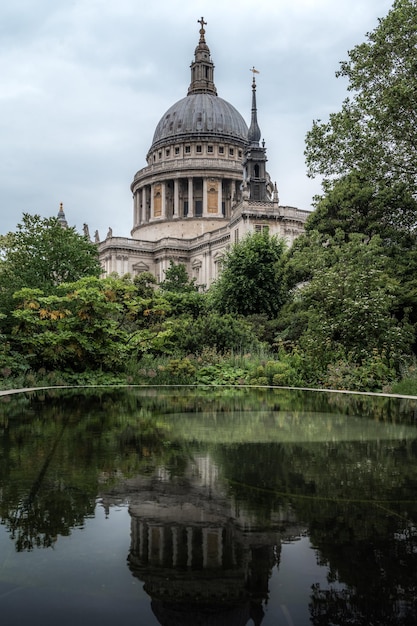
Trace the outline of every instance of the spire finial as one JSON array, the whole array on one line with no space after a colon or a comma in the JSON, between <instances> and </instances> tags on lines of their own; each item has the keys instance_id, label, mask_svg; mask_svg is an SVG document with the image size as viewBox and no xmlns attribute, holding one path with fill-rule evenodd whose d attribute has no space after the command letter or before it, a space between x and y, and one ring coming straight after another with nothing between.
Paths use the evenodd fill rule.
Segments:
<instances>
[{"instance_id":1,"label":"spire finial","mask_svg":"<svg viewBox=\"0 0 417 626\"><path fill-rule=\"evenodd\" d=\"M204 34L205 36L205 31L204 26L208 24L207 23L204 19L205 18L201 17L200 20L197 20L198 24L199 22L201 26L199 33L200 33L200 43L204 43L205 41Z\"/></svg>"},{"instance_id":2,"label":"spire finial","mask_svg":"<svg viewBox=\"0 0 417 626\"><path fill-rule=\"evenodd\" d=\"M249 70L251 71L253 75L253 79L252 86L254 88L256 87L255 76L255 74L259 74L260 73L254 66Z\"/></svg>"},{"instance_id":3,"label":"spire finial","mask_svg":"<svg viewBox=\"0 0 417 626\"><path fill-rule=\"evenodd\" d=\"M251 120L251 124L248 133L248 139L250 144L259 146L259 142L261 137L261 132L258 123L257 118L256 95L256 88L255 75L260 73L254 66L249 70L253 73L252 90L252 99Z\"/></svg>"}]
</instances>

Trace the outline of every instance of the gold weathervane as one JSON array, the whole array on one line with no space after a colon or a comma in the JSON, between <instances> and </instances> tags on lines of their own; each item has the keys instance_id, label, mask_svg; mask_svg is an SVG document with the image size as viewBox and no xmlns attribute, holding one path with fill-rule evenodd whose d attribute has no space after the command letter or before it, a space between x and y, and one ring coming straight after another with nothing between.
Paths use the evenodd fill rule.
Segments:
<instances>
[{"instance_id":1,"label":"gold weathervane","mask_svg":"<svg viewBox=\"0 0 417 626\"><path fill-rule=\"evenodd\" d=\"M260 72L253 66L250 70L253 74L253 75L255 74L259 74Z\"/></svg>"}]
</instances>

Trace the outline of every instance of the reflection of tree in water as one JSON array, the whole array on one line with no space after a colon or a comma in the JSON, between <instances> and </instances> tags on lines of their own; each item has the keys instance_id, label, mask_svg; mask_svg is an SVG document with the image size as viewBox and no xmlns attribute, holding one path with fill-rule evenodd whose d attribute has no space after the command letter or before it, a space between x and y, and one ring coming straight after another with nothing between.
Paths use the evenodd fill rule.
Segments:
<instances>
[{"instance_id":1,"label":"reflection of tree in water","mask_svg":"<svg viewBox=\"0 0 417 626\"><path fill-rule=\"evenodd\" d=\"M93 513L97 493L120 480L135 476L150 479L156 475L167 477L162 487L187 483L190 464L197 456L211 455L225 489L223 497L230 509L214 527L211 522L206 529L194 523L196 546L214 536L221 536L225 567L233 545L237 570L243 567L238 583L246 594L244 603L228 605L236 621L245 618L261 603L248 593L255 588L250 568L244 569L242 556L247 548L244 525L232 522L239 510L251 515L251 528L282 533L290 521L301 520L308 525L310 537L322 563L329 566L329 588L313 586L310 607L312 622L315 626L350 623L387 625L416 623L417 542L413 529L417 524L417 508L414 501L417 488L416 441L332 441L332 430L328 431L328 441L317 443L223 443L220 436L202 444L198 437L183 437L178 428L177 414L190 414L198 425L199 416L211 411L213 428L234 414L243 416L234 423L247 436L245 414L261 407L271 421L285 407L303 423L302 394L239 393L238 389L225 394L176 391L172 397L155 389L127 394L120 392L71 393L43 402L36 397L0 416L2 455L0 459L0 514L3 522L13 535L18 551L52 544L58 535L67 535ZM146 561L133 545L130 565L153 593L155 614L174 620L175 607L163 585L164 564ZM265 575L275 563L271 548L275 541L255 541L252 533L249 562L260 561L253 571L262 572L260 587L265 594ZM398 415L393 402L377 399L375 416L380 422L399 423L408 414L406 405ZM372 407L368 399L347 402L346 413L372 415ZM331 404L316 395L306 401L310 410L324 411L340 399L333 395ZM186 544L193 520L171 522ZM184 580L181 566L169 578L172 591ZM172 543L172 528L167 532L156 524L152 532ZM214 502L212 495L190 489L199 502ZM155 510L151 516L135 516L148 524L155 522ZM210 590L210 578L201 575L200 586ZM182 608L191 615L190 602L184 595ZM206 606L205 624L213 617L203 601L198 607ZM204 569L191 568L195 580ZM347 588L338 590L334 583L341 582Z\"/></svg>"},{"instance_id":2,"label":"reflection of tree in water","mask_svg":"<svg viewBox=\"0 0 417 626\"><path fill-rule=\"evenodd\" d=\"M389 442L344 442L321 444L248 444L217 448L213 455L229 482L229 491L238 502L246 503L262 513L262 519L273 519L280 507L287 506L297 520L302 520L307 524L310 539L320 556L320 564L329 567L329 589L313 585L310 609L316 626L329 626L333 624L417 624L417 506L414 495L417 491L417 471L415 442L400 441ZM340 589L341 582L347 589Z\"/></svg>"},{"instance_id":3,"label":"reflection of tree in water","mask_svg":"<svg viewBox=\"0 0 417 626\"><path fill-rule=\"evenodd\" d=\"M3 452L0 483L2 488L0 511L2 522L10 532L17 551L30 550L36 547L50 547L56 540L57 534L68 535L74 526L82 524L85 516L93 514L94 500L74 483L70 471L65 482L61 469L63 446L67 441L66 433L70 414L55 407L53 420L49 414L43 419L37 419L32 409L32 418L26 421L22 415L18 425L8 423L1 433L1 440Z\"/></svg>"},{"instance_id":4,"label":"reflection of tree in water","mask_svg":"<svg viewBox=\"0 0 417 626\"><path fill-rule=\"evenodd\" d=\"M386 625L411 625L417 623L417 537L416 528L411 519L416 519L416 505L411 502L407 505L393 502L380 505L376 502L362 503L345 503L322 505L320 513L316 510L310 529L310 536L319 551L321 563L330 567L328 578L330 587L324 589L317 585L313 586L310 608L314 626L327 626L344 623ZM334 581L341 581L347 586L343 591L333 586Z\"/></svg>"},{"instance_id":5,"label":"reflection of tree in water","mask_svg":"<svg viewBox=\"0 0 417 626\"><path fill-rule=\"evenodd\" d=\"M125 394L112 391L83 393L73 391L62 394L52 391L50 396L40 393L18 398L17 412L13 402L3 404L0 416L0 486L1 490L0 509L1 523L8 529L18 551L52 546L59 535L69 535L72 528L83 525L85 518L93 515L99 486L113 482L121 472L137 471L142 463L147 463L162 449L166 452L163 442L164 435L151 421L147 412L133 411L135 420L128 417L138 402L132 402ZM136 448L131 450L131 437L143 447L143 458L138 458ZM132 436L132 422L137 436ZM125 401L120 403L120 395Z\"/></svg>"},{"instance_id":6,"label":"reflection of tree in water","mask_svg":"<svg viewBox=\"0 0 417 626\"><path fill-rule=\"evenodd\" d=\"M11 538L15 541L16 551L30 550L34 547L50 547L56 538L58 525L56 520L60 520L59 534L63 535L69 534L70 529L83 521L86 509L92 513L91 501L87 498L83 498L83 494L72 493L68 490L64 491L51 488L46 481L46 475L64 434L67 422L65 417L49 452L43 461L39 471L27 494L13 513L9 512L9 516L6 523L11 532ZM80 494L82 499L86 500L83 507L80 507Z\"/></svg>"}]
</instances>

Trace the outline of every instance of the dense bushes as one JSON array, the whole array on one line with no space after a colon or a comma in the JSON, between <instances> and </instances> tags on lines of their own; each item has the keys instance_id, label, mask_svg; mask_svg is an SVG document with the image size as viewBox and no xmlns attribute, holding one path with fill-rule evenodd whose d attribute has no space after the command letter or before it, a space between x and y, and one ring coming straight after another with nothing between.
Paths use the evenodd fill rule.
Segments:
<instances>
[{"instance_id":1,"label":"dense bushes","mask_svg":"<svg viewBox=\"0 0 417 626\"><path fill-rule=\"evenodd\" d=\"M0 379L3 387L12 385L14 380L33 385L36 381L81 382L101 380L145 384L267 385L320 387L372 391L391 388L406 370L411 380L415 331L405 312L399 317L400 284L379 238L365 239L357 233L349 236L337 231L332 237L312 231L274 266L275 279L279 285L281 307L272 318L264 310L254 311L249 315L219 311L215 305L218 285L207 292L200 291L182 270L173 265L167 272L167 278L161 289L149 275L135 278L112 276L102 279L93 276L55 286L53 295L36 288L24 288L14 294L14 309L8 317L15 321L11 333L4 327L0 352ZM292 284L293 276L309 278L297 286ZM265 246L267 236L263 234L259 245ZM255 242L252 237L250 253Z\"/></svg>"}]
</instances>

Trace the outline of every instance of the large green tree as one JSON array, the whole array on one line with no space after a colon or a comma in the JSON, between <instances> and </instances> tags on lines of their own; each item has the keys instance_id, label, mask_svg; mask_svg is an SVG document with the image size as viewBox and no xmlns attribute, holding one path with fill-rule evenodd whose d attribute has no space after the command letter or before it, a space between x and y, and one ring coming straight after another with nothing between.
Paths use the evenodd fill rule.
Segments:
<instances>
[{"instance_id":1,"label":"large green tree","mask_svg":"<svg viewBox=\"0 0 417 626\"><path fill-rule=\"evenodd\" d=\"M348 78L348 89L350 93L339 112L331 114L328 121L316 120L307 135L305 152L309 175L322 175L326 178L348 174L355 169L366 173L369 180L377 181L386 180L404 181L415 195L417 187L417 51L417 0L395 0L387 16L379 20L375 30L367 34L365 42L353 48L349 53L349 59L341 63L337 76Z\"/></svg>"},{"instance_id":2,"label":"large green tree","mask_svg":"<svg viewBox=\"0 0 417 626\"><path fill-rule=\"evenodd\" d=\"M169 340L170 334L163 326L164 319L171 306L160 296L145 298L138 295L136 284L127 276L122 278L112 275L102 279L95 277L86 277L72 283L61 283L54 294L46 294L39 289L25 288L15 293L16 308L13 312L14 326L11 340L12 348L24 355L33 371L43 367L48 371L53 370L78 372L88 370L118 371L125 367L127 358L151 350L157 351Z\"/></svg>"},{"instance_id":3,"label":"large green tree","mask_svg":"<svg viewBox=\"0 0 417 626\"><path fill-rule=\"evenodd\" d=\"M285 249L285 241L266 232L260 233L249 233L239 242L232 245L225 255L221 275L210 289L210 298L214 308L219 312L245 315L264 314L271 318L277 315L285 299L285 290L281 275L281 265Z\"/></svg>"},{"instance_id":4,"label":"large green tree","mask_svg":"<svg viewBox=\"0 0 417 626\"><path fill-rule=\"evenodd\" d=\"M186 267L183 263L176 264L171 261L169 268L165 272L165 278L159 285L160 292L171 306L171 316L178 317L182 315L188 315L195 318L206 312L206 294L199 290L199 288L195 283L195 278L189 278Z\"/></svg>"},{"instance_id":5,"label":"large green tree","mask_svg":"<svg viewBox=\"0 0 417 626\"><path fill-rule=\"evenodd\" d=\"M325 193L316 200L315 209L310 215L306 224L306 233L315 230L333 236L337 230L342 229L346 234L346 238L353 233L361 233L371 237L378 234L388 249L399 245L405 248L413 247L415 240L413 232L417 214L417 202L410 192L406 184L400 181L388 180L378 185L361 172L355 170L344 176L324 185Z\"/></svg>"},{"instance_id":6,"label":"large green tree","mask_svg":"<svg viewBox=\"0 0 417 626\"><path fill-rule=\"evenodd\" d=\"M177 264L171 261L169 267L165 272L165 278L160 284L160 289L165 292L178 293L189 293L198 291L198 288L195 283L197 280L189 278L185 264L181 263Z\"/></svg>"},{"instance_id":7,"label":"large green tree","mask_svg":"<svg viewBox=\"0 0 417 626\"><path fill-rule=\"evenodd\" d=\"M404 358L410 356L414 334L406 318L400 320L392 314L397 309L401 291L391 262L384 251L384 246L379 236L369 238L358 233L351 234L346 241L345 232L338 230L334 237L313 232L308 235L307 245L294 256L292 262L296 263L298 255L299 270L310 271L310 275L307 281L293 290L292 298L282 312L280 338L306 355L311 380L315 382L315 376L322 380L328 366L342 359L353 367L378 358L382 365L397 371ZM307 247L309 255L302 253Z\"/></svg>"},{"instance_id":8,"label":"large green tree","mask_svg":"<svg viewBox=\"0 0 417 626\"><path fill-rule=\"evenodd\" d=\"M33 215L25 213L15 232L11 232L0 238L0 312L8 315L14 306L12 297L14 292L23 287L41 289L45 295L54 293L58 285L65 282L72 282L87 276L100 276L100 268L97 247L83 235L78 234L74 228L62 228L57 218L42 218L38 215Z\"/></svg>"},{"instance_id":9,"label":"large green tree","mask_svg":"<svg viewBox=\"0 0 417 626\"><path fill-rule=\"evenodd\" d=\"M354 171L331 183L325 184L326 193L317 201L315 210L310 216L306 225L306 237L300 239L291 251L287 265L289 277L292 283L309 278L316 261L312 256L310 233L317 230L320 234L332 237L338 232L344 231L346 243L354 232L369 237L379 236L382 244L381 253L386 257L391 273L398 281L398 295L396 309L397 318L402 319L406 310L412 323L417 323L417 241L413 231L417 213L417 200L413 198L405 183L398 181L387 181L382 184L375 184L358 171Z\"/></svg>"}]
</instances>

